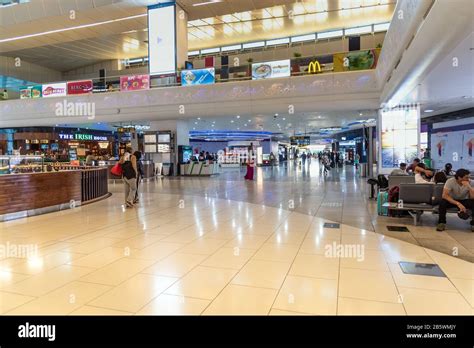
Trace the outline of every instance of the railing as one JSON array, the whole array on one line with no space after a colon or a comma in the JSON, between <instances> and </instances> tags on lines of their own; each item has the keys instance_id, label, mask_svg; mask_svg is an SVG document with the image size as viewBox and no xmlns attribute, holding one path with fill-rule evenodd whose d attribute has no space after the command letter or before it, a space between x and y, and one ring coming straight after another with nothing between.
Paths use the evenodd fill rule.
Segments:
<instances>
[{"instance_id":1,"label":"railing","mask_svg":"<svg viewBox=\"0 0 474 348\"><path fill-rule=\"evenodd\" d=\"M290 76L298 76L360 70L371 70L376 68L378 59L380 52L380 48L356 51L336 53L332 54L298 57L280 60L290 60ZM252 65L256 64L271 63L271 61L248 62L242 65L240 61L233 61L227 66L223 66L216 68L215 75L215 83L220 83L240 81L252 80ZM104 78L99 78L85 79L80 81L92 81L93 85L93 93L104 93L120 91L120 78L126 76L146 75L147 74L138 72L134 75L123 75L111 76ZM149 89L181 86L181 70L178 70L176 74L162 77L151 76ZM361 60L354 59L352 62L350 57L362 56L367 53L367 57L371 56L373 60L373 64L369 67L351 66L351 64L360 64ZM73 82L78 80L72 80L68 81L52 82L42 84L51 84ZM222 71L228 69L228 78L222 78Z\"/></svg>"},{"instance_id":2,"label":"railing","mask_svg":"<svg viewBox=\"0 0 474 348\"><path fill-rule=\"evenodd\" d=\"M85 169L81 171L81 198L82 204L87 203L96 199L102 198L108 194L108 168L98 168L96 169Z\"/></svg>"}]
</instances>

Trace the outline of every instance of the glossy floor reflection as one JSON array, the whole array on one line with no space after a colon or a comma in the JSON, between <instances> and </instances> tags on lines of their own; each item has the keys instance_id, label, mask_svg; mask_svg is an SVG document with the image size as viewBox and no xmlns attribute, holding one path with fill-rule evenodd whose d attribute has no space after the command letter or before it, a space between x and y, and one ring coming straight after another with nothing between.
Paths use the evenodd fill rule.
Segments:
<instances>
[{"instance_id":1,"label":"glossy floor reflection","mask_svg":"<svg viewBox=\"0 0 474 348\"><path fill-rule=\"evenodd\" d=\"M38 252L34 257L20 258L6 254L0 261L0 313L10 315L26 314L117 315L206 315L229 314L289 315L322 314L326 315L367 314L413 315L420 314L473 314L474 269L472 263L425 248L343 223L338 229L327 229L322 226L331 219L259 204L195 195L162 193L161 184L148 183L140 204L134 209L125 209L122 205L121 185L111 186L114 195L106 200L72 210L4 223L0 224L0 240L3 246L18 247L37 244ZM403 274L398 261L413 261L439 264L447 277L441 278ZM261 192L258 181L251 184L260 195L269 197L272 193ZM318 187L318 180L310 185ZM223 182L231 188L233 183Z\"/></svg>"},{"instance_id":2,"label":"glossy floor reflection","mask_svg":"<svg viewBox=\"0 0 474 348\"><path fill-rule=\"evenodd\" d=\"M210 178L166 178L144 186L144 192L153 193L165 193L217 198L254 203L309 215L330 220L353 227L382 234L460 258L474 263L474 233L471 232L469 223L459 219L454 215L448 214L448 228L443 234L435 231L437 215L423 214L420 226L414 226L412 217L397 218L377 216L376 201L367 199L370 195L367 179L356 175L353 166L347 166L341 169L332 170L328 176L320 175L320 165L314 160L303 169L290 163L272 168L257 168L256 179L254 183L243 180L244 170L234 169L224 169L220 175ZM389 232L386 225L407 226L411 232Z\"/></svg>"}]
</instances>

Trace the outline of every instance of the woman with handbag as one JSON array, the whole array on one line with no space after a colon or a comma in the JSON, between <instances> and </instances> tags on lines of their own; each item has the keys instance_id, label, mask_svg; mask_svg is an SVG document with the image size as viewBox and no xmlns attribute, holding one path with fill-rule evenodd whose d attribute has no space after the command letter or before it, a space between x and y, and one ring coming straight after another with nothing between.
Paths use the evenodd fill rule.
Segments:
<instances>
[{"instance_id":1,"label":"woman with handbag","mask_svg":"<svg viewBox=\"0 0 474 348\"><path fill-rule=\"evenodd\" d=\"M131 149L129 153L127 150L121 158L119 162L121 166L122 170L122 179L124 183L125 204L128 208L132 208L134 206L134 202L137 189L137 178L138 174L137 165L137 160L135 155L131 155Z\"/></svg>"}]
</instances>

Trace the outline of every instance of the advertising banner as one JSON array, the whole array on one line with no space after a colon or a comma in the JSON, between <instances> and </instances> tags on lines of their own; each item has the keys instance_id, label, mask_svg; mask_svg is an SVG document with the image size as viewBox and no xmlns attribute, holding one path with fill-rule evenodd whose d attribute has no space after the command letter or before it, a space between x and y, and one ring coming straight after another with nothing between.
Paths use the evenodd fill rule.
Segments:
<instances>
[{"instance_id":1,"label":"advertising banner","mask_svg":"<svg viewBox=\"0 0 474 348\"><path fill-rule=\"evenodd\" d=\"M462 130L464 131L444 132L435 133L431 135L431 156L435 169L443 169L446 163L451 163L454 169L464 168L470 170L474 170L474 156L473 152L474 144L474 130Z\"/></svg>"},{"instance_id":2,"label":"advertising banner","mask_svg":"<svg viewBox=\"0 0 474 348\"><path fill-rule=\"evenodd\" d=\"M42 86L40 85L37 85L33 86L24 86L20 87L20 98L22 99L37 98L41 98L42 94Z\"/></svg>"},{"instance_id":3,"label":"advertising banner","mask_svg":"<svg viewBox=\"0 0 474 348\"><path fill-rule=\"evenodd\" d=\"M181 72L181 78L182 86L196 85L211 84L215 83L215 68L207 68L205 69L185 70Z\"/></svg>"},{"instance_id":4,"label":"advertising banner","mask_svg":"<svg viewBox=\"0 0 474 348\"><path fill-rule=\"evenodd\" d=\"M148 30L149 64L149 71L150 75L159 75L174 74L176 70L177 61L176 34L176 19L175 6L174 2L161 4L155 8L149 8L148 13Z\"/></svg>"},{"instance_id":5,"label":"advertising banner","mask_svg":"<svg viewBox=\"0 0 474 348\"><path fill-rule=\"evenodd\" d=\"M334 64L334 72L339 72L359 70L363 70L374 69L376 66L378 58L380 53L380 49L375 49L371 50L355 51L343 53L338 53L334 54L333 62Z\"/></svg>"},{"instance_id":6,"label":"advertising banner","mask_svg":"<svg viewBox=\"0 0 474 348\"><path fill-rule=\"evenodd\" d=\"M291 65L290 60L280 60L282 61L277 61L260 63L252 64L252 79L254 80L272 78L285 77L289 77L291 74Z\"/></svg>"},{"instance_id":7,"label":"advertising banner","mask_svg":"<svg viewBox=\"0 0 474 348\"><path fill-rule=\"evenodd\" d=\"M401 162L410 163L414 158L418 157L419 111L415 108L400 108L381 112L381 168L397 168Z\"/></svg>"},{"instance_id":8,"label":"advertising banner","mask_svg":"<svg viewBox=\"0 0 474 348\"><path fill-rule=\"evenodd\" d=\"M132 76L121 76L120 79L120 90L123 91L133 91L138 90L149 89L150 85L150 76L148 75L134 75Z\"/></svg>"},{"instance_id":9,"label":"advertising banner","mask_svg":"<svg viewBox=\"0 0 474 348\"><path fill-rule=\"evenodd\" d=\"M44 98L53 97L57 97L66 96L67 94L67 86L65 82L64 83L46 84L42 85L42 95Z\"/></svg>"},{"instance_id":10,"label":"advertising banner","mask_svg":"<svg viewBox=\"0 0 474 348\"><path fill-rule=\"evenodd\" d=\"M79 81L67 82L67 93L68 95L72 95L85 94L92 93L93 89L93 84L92 80L85 80L83 81Z\"/></svg>"}]
</instances>

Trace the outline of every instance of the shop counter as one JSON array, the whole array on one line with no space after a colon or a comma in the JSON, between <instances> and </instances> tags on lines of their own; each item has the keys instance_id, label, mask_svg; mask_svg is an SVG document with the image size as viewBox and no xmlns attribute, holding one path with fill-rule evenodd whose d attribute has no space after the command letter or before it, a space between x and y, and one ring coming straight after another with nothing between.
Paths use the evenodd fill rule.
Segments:
<instances>
[{"instance_id":1,"label":"shop counter","mask_svg":"<svg viewBox=\"0 0 474 348\"><path fill-rule=\"evenodd\" d=\"M110 195L108 191L107 168L92 168L88 169L65 171L0 175L0 221L4 221L62 210L73 208L105 198Z\"/></svg>"},{"instance_id":2,"label":"shop counter","mask_svg":"<svg viewBox=\"0 0 474 348\"><path fill-rule=\"evenodd\" d=\"M180 171L181 175L192 176L209 176L219 174L219 167L217 162L207 163L209 162L194 162L187 164L180 164Z\"/></svg>"}]
</instances>

